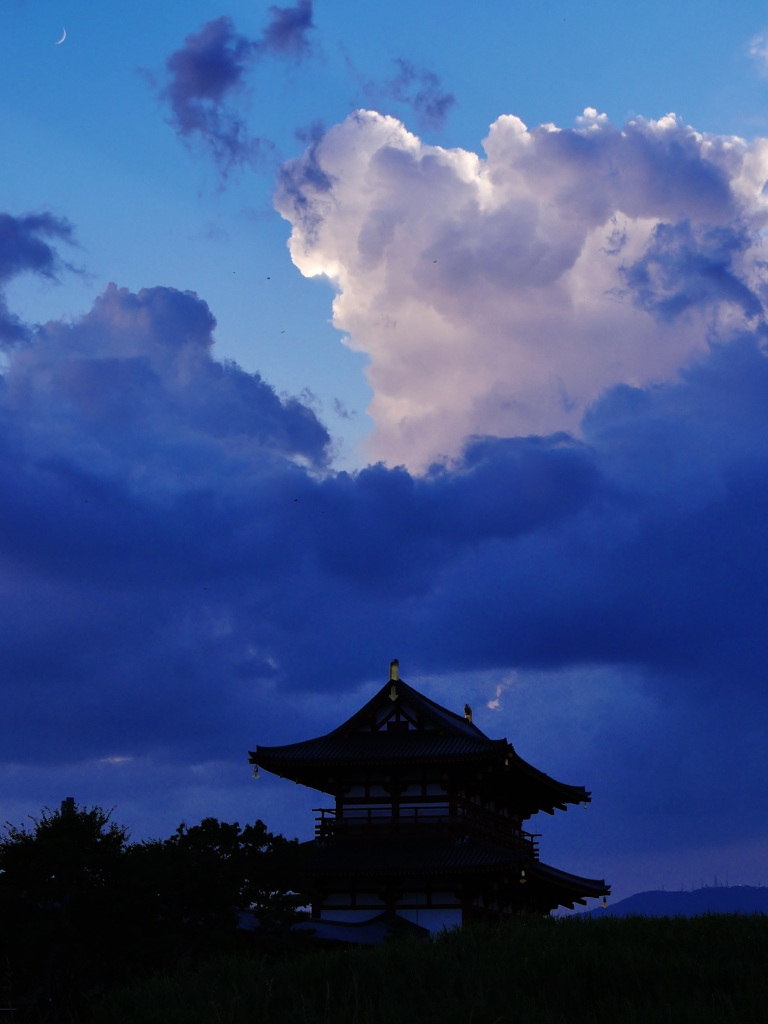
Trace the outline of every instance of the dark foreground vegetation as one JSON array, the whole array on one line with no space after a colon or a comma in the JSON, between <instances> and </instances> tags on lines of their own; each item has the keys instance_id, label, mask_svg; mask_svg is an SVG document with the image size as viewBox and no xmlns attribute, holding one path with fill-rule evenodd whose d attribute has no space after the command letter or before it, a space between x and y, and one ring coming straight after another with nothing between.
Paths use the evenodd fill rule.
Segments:
<instances>
[{"instance_id":1,"label":"dark foreground vegetation","mask_svg":"<svg viewBox=\"0 0 768 1024\"><path fill-rule=\"evenodd\" d=\"M423 1024L671 1024L745 1024L768 1021L768 916L717 915L694 918L519 919L497 927L479 926L426 941L397 939L376 948L325 949L308 935L289 930L303 901L299 844L268 832L262 822L242 827L208 818L192 828L182 824L170 838L137 843L101 809L70 806L40 815L28 829L8 826L0 838L0 1020L19 1024ZM254 932L239 931L236 908L253 907L262 925Z\"/></svg>"},{"instance_id":2,"label":"dark foreground vegetation","mask_svg":"<svg viewBox=\"0 0 768 1024\"><path fill-rule=\"evenodd\" d=\"M93 1024L419 1024L711 1024L764 1024L768 1017L768 917L721 915L688 919L527 919L495 927L480 926L447 934L431 942L399 941L377 947L308 953L299 958L280 961L242 955L216 958L194 971L151 980L111 995L93 1007Z\"/></svg>"},{"instance_id":3,"label":"dark foreground vegetation","mask_svg":"<svg viewBox=\"0 0 768 1024\"><path fill-rule=\"evenodd\" d=\"M154 974L191 967L214 955L247 949L254 955L266 944L271 951L284 945L298 946L288 931L304 898L295 890L302 884L299 843L268 832L261 820L244 827L208 818L191 828L182 823L169 839L130 842L127 829L111 821L102 808L80 808L68 801L57 811L44 810L27 828L7 824L0 838L0 1020L18 1024L68 1021L82 1014L97 993ZM238 908L252 908L263 924L258 933L247 935L238 930Z\"/></svg>"}]
</instances>

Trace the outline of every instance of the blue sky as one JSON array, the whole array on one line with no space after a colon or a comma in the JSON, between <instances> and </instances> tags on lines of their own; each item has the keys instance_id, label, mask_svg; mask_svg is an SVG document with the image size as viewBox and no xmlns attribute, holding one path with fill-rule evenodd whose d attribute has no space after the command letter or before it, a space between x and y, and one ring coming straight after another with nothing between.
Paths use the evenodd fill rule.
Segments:
<instances>
[{"instance_id":1,"label":"blue sky","mask_svg":"<svg viewBox=\"0 0 768 1024\"><path fill-rule=\"evenodd\" d=\"M246 749L327 731L381 685L390 658L399 656L404 678L450 706L474 705L478 722L549 773L593 790L592 807L541 822L543 858L559 867L609 879L617 894L721 878L757 884L768 843L764 701L768 470L764 235L768 222L768 16L758 3L500 4L299 2L295 7L192 3L181 8L8 0L0 7L0 273L3 386L0 390L0 659L5 702L0 817L16 820L67 795L112 807L140 838L210 813L308 836L315 796L274 780L249 781Z\"/></svg>"}]
</instances>

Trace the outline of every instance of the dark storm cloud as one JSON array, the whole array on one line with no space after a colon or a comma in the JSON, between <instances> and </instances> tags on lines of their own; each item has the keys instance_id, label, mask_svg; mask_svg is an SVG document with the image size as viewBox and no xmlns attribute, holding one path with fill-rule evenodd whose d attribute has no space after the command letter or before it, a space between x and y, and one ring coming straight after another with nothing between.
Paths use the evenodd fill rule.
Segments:
<instances>
[{"instance_id":1,"label":"dark storm cloud","mask_svg":"<svg viewBox=\"0 0 768 1024\"><path fill-rule=\"evenodd\" d=\"M296 400L282 402L261 378L211 358L213 317L195 295L158 287L135 294L111 286L81 322L47 324L10 364L2 389L2 507L0 553L25 587L51 587L55 644L30 639L49 624L45 614L21 626L22 600L6 615L6 663L42 687L58 677L86 678L81 662L103 648L96 662L138 678L118 650L129 643L139 661L156 657L167 666L146 673L171 684L177 670L194 677L214 669L223 689L243 678L280 678L291 688L304 686L318 655L328 671L312 688L353 684L396 643L421 670L633 662L714 690L737 660L742 687L756 686L766 651L760 623L768 610L767 551L762 524L768 512L768 364L755 337L722 346L676 384L647 389L616 388L590 411L583 443L564 436L471 440L459 461L435 465L424 477L378 465L353 474L325 470L330 437L310 409ZM228 625L206 634L205 617ZM168 652L179 645L178 670ZM70 607L78 607L78 624L70 622ZM164 682L153 699L167 700ZM51 651L51 675L41 670ZM91 627L94 643L81 641Z\"/></svg>"},{"instance_id":2,"label":"dark storm cloud","mask_svg":"<svg viewBox=\"0 0 768 1024\"><path fill-rule=\"evenodd\" d=\"M290 57L299 60L311 52L309 34L315 27L313 21L313 0L298 0L297 6L289 7L271 6L269 9L271 20L264 30L261 39L255 44L259 52Z\"/></svg>"},{"instance_id":3,"label":"dark storm cloud","mask_svg":"<svg viewBox=\"0 0 768 1024\"><path fill-rule=\"evenodd\" d=\"M374 106L383 113L391 113L392 103L406 105L414 112L418 126L423 130L439 130L443 128L448 115L457 102L454 94L444 89L441 79L436 73L402 58L395 58L393 62L397 72L390 78L385 80L367 79L356 69L351 60L347 58L348 67L359 83L366 104Z\"/></svg>"},{"instance_id":4,"label":"dark storm cloud","mask_svg":"<svg viewBox=\"0 0 768 1024\"><path fill-rule=\"evenodd\" d=\"M18 218L4 212L0 216L0 283L4 283L12 277L25 271L32 271L53 279L64 266L57 252L45 239L74 242L73 227L67 220L48 213L24 215Z\"/></svg>"},{"instance_id":5,"label":"dark storm cloud","mask_svg":"<svg viewBox=\"0 0 768 1024\"><path fill-rule=\"evenodd\" d=\"M111 286L80 321L47 324L11 353L0 386L0 646L3 756L18 764L53 764L121 755L163 757L172 762L240 758L256 729L262 743L291 728L292 706L307 692L334 698L375 675L397 654L410 678L419 673L569 670L585 665L630 667L658 706L652 741L619 713L627 697L620 680L606 698L619 710L584 766L610 773L608 752L644 765L642 780L623 767L609 792L632 786L638 814L679 819L738 784L742 795L722 815L732 825L752 796L767 755L752 739L766 725L763 704L768 606L768 364L759 334L716 345L673 384L610 389L587 413L582 441L566 435L471 439L458 460L438 463L422 476L376 464L354 474L329 469L330 436L306 403L280 399L260 377L212 358L214 318L194 294L156 287L136 294ZM684 815L673 796L650 796L676 762L690 797ZM729 763L729 739L744 747ZM670 751L676 728L685 733Z\"/></svg>"},{"instance_id":6,"label":"dark storm cloud","mask_svg":"<svg viewBox=\"0 0 768 1024\"><path fill-rule=\"evenodd\" d=\"M341 575L372 596L358 622L366 645L344 644L334 629L313 631L313 647L320 639L327 661L364 667L368 644L391 633L422 669L441 670L516 665L547 668L586 663L628 663L643 666L693 699L714 697L724 685L758 693L768 650L762 624L768 614L768 548L764 528L768 510L768 363L757 338L747 337L720 348L684 375L682 382L648 389L615 388L593 407L585 422L585 441L579 444L563 437L477 440L468 446L461 461L417 479L404 472L373 467L353 477L337 477L323 485L325 502L345 495L348 505L332 509L342 529L315 538L321 564L336 586ZM389 582L397 591L396 608L378 590ZM296 678L302 676L302 657L296 649ZM369 625L381 616L381 629Z\"/></svg>"},{"instance_id":7,"label":"dark storm cloud","mask_svg":"<svg viewBox=\"0 0 768 1024\"><path fill-rule=\"evenodd\" d=\"M2 288L13 278L25 272L31 272L54 281L63 269L74 269L61 258L51 242L62 241L70 244L74 242L73 226L65 219L57 217L49 213L29 214L18 217L5 213L0 213L0 346L12 345L29 337L29 328L8 310L2 294Z\"/></svg>"},{"instance_id":8,"label":"dark storm cloud","mask_svg":"<svg viewBox=\"0 0 768 1024\"><path fill-rule=\"evenodd\" d=\"M654 230L650 243L642 257L624 270L626 282L641 306L669 321L692 307L711 307L720 302L728 302L741 307L748 318L761 315L763 309L760 298L742 281L734 262L747 251L752 243L745 230L726 226L695 230L688 220L675 224L658 224Z\"/></svg>"},{"instance_id":9,"label":"dark storm cloud","mask_svg":"<svg viewBox=\"0 0 768 1024\"><path fill-rule=\"evenodd\" d=\"M266 148L273 148L270 141L250 134L244 117L231 107L235 97L244 90L246 72L254 62L265 56L285 57L298 61L310 52L308 33L313 29L311 0L300 0L296 7L270 7L271 18L260 39L252 40L237 32L231 17L223 16L205 23L198 32L188 34L182 46L166 59L167 82L160 92L160 98L170 106L171 123L179 136L188 142L195 138L203 142L225 175L235 167L252 161Z\"/></svg>"},{"instance_id":10,"label":"dark storm cloud","mask_svg":"<svg viewBox=\"0 0 768 1024\"><path fill-rule=\"evenodd\" d=\"M233 95L243 89L245 71L254 59L254 44L244 36L236 32L232 19L226 15L203 24L199 32L188 34L181 48L170 55L165 63L169 81L159 95L170 105L172 125L180 136L187 141L195 137L203 141L224 173L254 157L262 144L260 139L250 137L244 119L227 109L226 103Z\"/></svg>"},{"instance_id":11,"label":"dark storm cloud","mask_svg":"<svg viewBox=\"0 0 768 1024\"><path fill-rule=\"evenodd\" d=\"M229 630L221 631L220 612L251 574L264 575L262 599L294 557L301 559L285 519L308 474L325 466L330 438L312 411L296 399L281 400L259 376L211 359L214 322L206 304L190 293L155 287L136 294L110 286L90 313L74 324L50 323L34 333L30 344L13 353L0 385L0 529L7 531L0 550L6 601L0 639L10 684L5 722L11 732L27 719L52 736L61 728L84 730L87 746L111 745L135 714L132 703L139 692L148 711L149 745L167 746L164 730L175 703L188 707L202 699L216 661L227 661L234 680L264 665L246 644L227 656ZM227 716L228 697L210 695L211 736L219 735L216 706ZM6 756L26 758L31 751L21 735ZM250 565L241 577L243 555Z\"/></svg>"},{"instance_id":12,"label":"dark storm cloud","mask_svg":"<svg viewBox=\"0 0 768 1024\"><path fill-rule=\"evenodd\" d=\"M79 445L98 442L106 461L136 451L132 447L142 435L153 441L164 435L190 447L194 442L201 467L212 461L201 457L212 439L219 446L210 453L214 459L225 451L245 459L256 450L260 457L301 457L314 466L324 465L329 436L312 411L293 398L282 402L258 374L248 374L233 363L221 363L212 359L213 333L216 323L206 304L193 293L158 287L134 293L111 284L95 303L93 309L73 325L54 321L38 329L32 349L11 363L5 377L4 409L7 415L17 417L35 413L39 417L37 435L42 450L59 450L69 458L79 452ZM78 428L69 432L65 449L55 440L60 422L65 420Z\"/></svg>"},{"instance_id":13,"label":"dark storm cloud","mask_svg":"<svg viewBox=\"0 0 768 1024\"><path fill-rule=\"evenodd\" d=\"M419 125L423 128L439 129L443 127L448 114L456 103L455 95L445 90L439 77L429 69L417 67L412 63L398 57L394 62L398 73L386 83L385 90L393 99L410 107L416 115Z\"/></svg>"}]
</instances>

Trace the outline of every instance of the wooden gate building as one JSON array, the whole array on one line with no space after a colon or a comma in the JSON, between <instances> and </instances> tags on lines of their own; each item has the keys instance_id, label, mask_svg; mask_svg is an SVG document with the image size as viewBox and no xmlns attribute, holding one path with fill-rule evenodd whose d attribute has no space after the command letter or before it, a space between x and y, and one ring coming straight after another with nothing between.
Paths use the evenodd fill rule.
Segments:
<instances>
[{"instance_id":1,"label":"wooden gate building","mask_svg":"<svg viewBox=\"0 0 768 1024\"><path fill-rule=\"evenodd\" d=\"M539 858L538 835L522 828L532 816L590 802L589 791L556 781L519 757L506 739L491 740L473 723L469 707L462 717L437 704L401 680L397 661L391 664L389 681L353 716L326 736L281 746L258 746L250 755L251 764L331 796L333 805L316 809L315 839L305 844L313 917L329 921L363 922L387 910L431 930L480 920L491 921L526 912L547 913L556 907L585 903L587 897L606 897L610 890L603 880L583 878L546 865Z\"/></svg>"}]
</instances>

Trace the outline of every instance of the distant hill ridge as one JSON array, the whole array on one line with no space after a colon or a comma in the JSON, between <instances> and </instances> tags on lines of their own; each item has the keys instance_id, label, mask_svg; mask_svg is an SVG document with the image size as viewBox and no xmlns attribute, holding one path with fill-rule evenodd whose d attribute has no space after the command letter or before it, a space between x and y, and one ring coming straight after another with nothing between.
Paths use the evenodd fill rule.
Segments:
<instances>
[{"instance_id":1,"label":"distant hill ridge","mask_svg":"<svg viewBox=\"0 0 768 1024\"><path fill-rule=\"evenodd\" d=\"M740 886L706 887L689 891L676 891L656 890L638 893L605 907L598 907L580 915L593 917L638 915L656 917L692 916L714 913L768 914L768 886Z\"/></svg>"}]
</instances>

